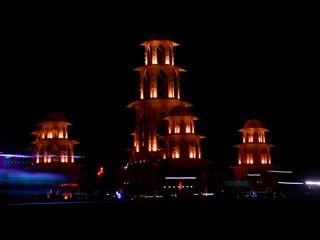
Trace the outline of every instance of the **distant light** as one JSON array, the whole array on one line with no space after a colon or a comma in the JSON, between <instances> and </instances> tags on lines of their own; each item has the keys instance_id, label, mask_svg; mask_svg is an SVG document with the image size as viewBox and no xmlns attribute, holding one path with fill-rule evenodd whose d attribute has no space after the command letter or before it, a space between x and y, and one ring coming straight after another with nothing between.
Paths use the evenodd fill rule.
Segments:
<instances>
[{"instance_id":1,"label":"distant light","mask_svg":"<svg viewBox=\"0 0 320 240\"><path fill-rule=\"evenodd\" d=\"M8 157L25 158L29 158L44 157L44 155L31 155L15 154L4 154L0 152L0 157ZM85 158L85 156L74 156L74 158ZM47 157L57 157L57 155L47 155ZM61 157L66 157L70 158L70 156L62 155L58 156Z\"/></svg>"},{"instance_id":2,"label":"distant light","mask_svg":"<svg viewBox=\"0 0 320 240\"><path fill-rule=\"evenodd\" d=\"M310 185L319 185L320 187L320 181L306 181L305 184Z\"/></svg>"},{"instance_id":3,"label":"distant light","mask_svg":"<svg viewBox=\"0 0 320 240\"><path fill-rule=\"evenodd\" d=\"M278 182L278 184L291 185L302 185L305 183L301 182Z\"/></svg>"},{"instance_id":4,"label":"distant light","mask_svg":"<svg viewBox=\"0 0 320 240\"><path fill-rule=\"evenodd\" d=\"M25 158L35 158L35 156L31 156L19 154L0 154L0 157L10 157Z\"/></svg>"},{"instance_id":5,"label":"distant light","mask_svg":"<svg viewBox=\"0 0 320 240\"><path fill-rule=\"evenodd\" d=\"M121 199L121 193L118 191L116 191L116 195L118 199Z\"/></svg>"},{"instance_id":6,"label":"distant light","mask_svg":"<svg viewBox=\"0 0 320 240\"><path fill-rule=\"evenodd\" d=\"M249 174L248 172L247 176L261 176L261 174Z\"/></svg>"},{"instance_id":7,"label":"distant light","mask_svg":"<svg viewBox=\"0 0 320 240\"><path fill-rule=\"evenodd\" d=\"M209 196L214 196L214 193L202 193L202 195Z\"/></svg>"},{"instance_id":8,"label":"distant light","mask_svg":"<svg viewBox=\"0 0 320 240\"><path fill-rule=\"evenodd\" d=\"M196 177L165 177L166 180L174 180L189 179L196 179Z\"/></svg>"},{"instance_id":9,"label":"distant light","mask_svg":"<svg viewBox=\"0 0 320 240\"><path fill-rule=\"evenodd\" d=\"M71 184L66 183L64 184L60 184L60 186L77 186L77 184L69 183Z\"/></svg>"},{"instance_id":10,"label":"distant light","mask_svg":"<svg viewBox=\"0 0 320 240\"><path fill-rule=\"evenodd\" d=\"M280 173L290 173L291 175L292 171L283 171L271 170L267 170L267 172Z\"/></svg>"}]
</instances>

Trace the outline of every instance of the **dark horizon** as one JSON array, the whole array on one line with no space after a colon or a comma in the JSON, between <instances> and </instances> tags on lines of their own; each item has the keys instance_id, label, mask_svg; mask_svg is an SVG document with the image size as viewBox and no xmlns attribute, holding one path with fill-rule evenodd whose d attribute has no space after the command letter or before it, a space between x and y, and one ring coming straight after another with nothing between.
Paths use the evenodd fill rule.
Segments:
<instances>
[{"instance_id":1,"label":"dark horizon","mask_svg":"<svg viewBox=\"0 0 320 240\"><path fill-rule=\"evenodd\" d=\"M121 14L115 19L103 12L77 8L62 11L28 12L21 10L8 13L5 31L5 60L3 82L0 140L4 142L27 145L34 140L34 136L30 134L49 112L58 111L65 115L68 121L74 125L69 128L69 137L82 143L75 148L75 155L85 155L89 165L103 165L123 163L128 159L128 155L124 150L134 145L131 134L134 130L134 111L125 107L139 97L139 73L132 70L144 64L144 49L138 45L145 41L149 33L160 30L171 36L172 40L181 45L174 48L175 65L188 71L181 74L181 98L195 105L190 108L195 117L200 119L196 124L196 133L208 137L202 141L202 158L213 162L213 168L224 168L237 164L237 149L232 147L242 141L242 136L239 131L248 119L259 119L270 132L266 136L266 142L275 145L271 152L272 163L294 171L318 174L320 167L316 150L320 140L317 135L318 110L319 106L315 57L319 55L318 38L314 30L315 25L312 15L297 16L288 12L275 12L272 18L264 12L259 12L249 15L226 11L217 15L204 14L191 20L189 12L182 12L170 21L145 21L142 16L135 18L136 14Z\"/></svg>"}]
</instances>

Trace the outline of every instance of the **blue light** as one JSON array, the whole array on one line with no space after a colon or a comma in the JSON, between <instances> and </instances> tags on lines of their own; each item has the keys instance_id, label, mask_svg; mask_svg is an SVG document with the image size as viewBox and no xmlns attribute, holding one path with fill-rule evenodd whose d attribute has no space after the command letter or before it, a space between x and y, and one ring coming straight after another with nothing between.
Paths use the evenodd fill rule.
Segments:
<instances>
[{"instance_id":1,"label":"blue light","mask_svg":"<svg viewBox=\"0 0 320 240\"><path fill-rule=\"evenodd\" d=\"M120 192L118 191L116 191L116 195L118 199L121 199L122 196Z\"/></svg>"},{"instance_id":2,"label":"blue light","mask_svg":"<svg viewBox=\"0 0 320 240\"><path fill-rule=\"evenodd\" d=\"M36 156L30 155L14 154L5 154L1 152L0 153L0 157L4 157L8 158L12 157L19 158L29 158L44 157L44 155L34 155ZM74 156L74 158L85 158L85 156ZM57 157L57 155L47 155L47 157ZM66 157L70 158L70 156L61 155L58 157Z\"/></svg>"}]
</instances>

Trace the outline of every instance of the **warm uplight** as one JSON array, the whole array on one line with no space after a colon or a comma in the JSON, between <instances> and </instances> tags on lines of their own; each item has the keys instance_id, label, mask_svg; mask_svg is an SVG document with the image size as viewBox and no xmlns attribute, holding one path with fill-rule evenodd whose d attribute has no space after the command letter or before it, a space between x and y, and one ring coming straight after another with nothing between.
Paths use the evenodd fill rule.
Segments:
<instances>
[{"instance_id":1,"label":"warm uplight","mask_svg":"<svg viewBox=\"0 0 320 240\"><path fill-rule=\"evenodd\" d=\"M47 137L48 138L53 138L53 136L52 132L48 132Z\"/></svg>"},{"instance_id":2,"label":"warm uplight","mask_svg":"<svg viewBox=\"0 0 320 240\"><path fill-rule=\"evenodd\" d=\"M177 123L175 126L175 131L173 132L177 133L180 133L180 127Z\"/></svg>"},{"instance_id":3,"label":"warm uplight","mask_svg":"<svg viewBox=\"0 0 320 240\"><path fill-rule=\"evenodd\" d=\"M156 134L154 134L153 139L153 145L152 149L154 152L157 151L158 147L157 144L157 138Z\"/></svg>"},{"instance_id":4,"label":"warm uplight","mask_svg":"<svg viewBox=\"0 0 320 240\"><path fill-rule=\"evenodd\" d=\"M179 152L177 151L176 151L172 153L172 158L179 158L180 156Z\"/></svg>"},{"instance_id":5,"label":"warm uplight","mask_svg":"<svg viewBox=\"0 0 320 240\"><path fill-rule=\"evenodd\" d=\"M191 133L191 129L190 125L187 125L186 128L186 133Z\"/></svg>"}]
</instances>

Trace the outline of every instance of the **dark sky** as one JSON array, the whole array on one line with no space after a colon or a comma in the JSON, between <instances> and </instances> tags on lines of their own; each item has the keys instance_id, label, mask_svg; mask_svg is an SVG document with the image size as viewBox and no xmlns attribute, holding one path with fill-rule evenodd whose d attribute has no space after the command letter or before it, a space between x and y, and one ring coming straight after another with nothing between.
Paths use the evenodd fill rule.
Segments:
<instances>
[{"instance_id":1,"label":"dark sky","mask_svg":"<svg viewBox=\"0 0 320 240\"><path fill-rule=\"evenodd\" d=\"M232 147L242 141L240 130L246 121L252 118L259 119L270 132L265 141L275 145L271 152L274 165L283 165L286 169L319 171L319 97L319 45L318 28L312 7L288 6L197 6L190 5L178 8L160 6L153 12L154 6L134 7L80 5L74 6L11 6L6 9L2 23L2 42L1 113L0 140L25 145L35 140L30 134L49 112L58 111L64 114L71 125L69 137L82 143L75 149L77 155L85 155L90 163L123 162L129 158L124 149L133 146L133 139L129 134L134 132L134 111L125 107L131 102L138 99L139 89L139 73L132 70L144 64L144 48L137 45L145 41L148 33L161 30L170 35L173 41L181 45L174 49L175 65L187 70L187 73L181 73L182 98L195 105L191 109L194 115L200 119L196 126L196 133L207 136L202 143L203 157L221 167L231 166L237 163L237 150Z\"/></svg>"}]
</instances>

